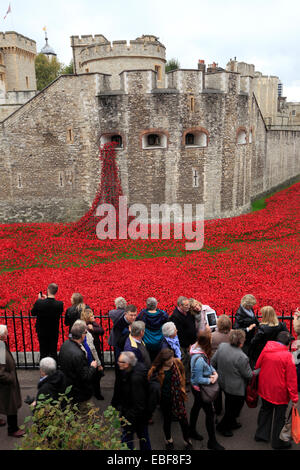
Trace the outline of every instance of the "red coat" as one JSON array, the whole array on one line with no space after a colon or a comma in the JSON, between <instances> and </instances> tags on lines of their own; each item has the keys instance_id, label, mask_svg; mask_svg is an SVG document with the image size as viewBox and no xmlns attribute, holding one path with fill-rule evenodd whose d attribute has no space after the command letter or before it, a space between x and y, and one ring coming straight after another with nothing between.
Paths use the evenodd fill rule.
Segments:
<instances>
[{"instance_id":1,"label":"red coat","mask_svg":"<svg viewBox=\"0 0 300 470\"><path fill-rule=\"evenodd\" d=\"M292 354L288 351L288 347L278 342L272 341L268 341L261 353L254 368L261 369L258 377L258 393L262 398L275 405L288 404L291 399L294 402L298 402L297 376L295 363L294 363Z\"/></svg>"}]
</instances>

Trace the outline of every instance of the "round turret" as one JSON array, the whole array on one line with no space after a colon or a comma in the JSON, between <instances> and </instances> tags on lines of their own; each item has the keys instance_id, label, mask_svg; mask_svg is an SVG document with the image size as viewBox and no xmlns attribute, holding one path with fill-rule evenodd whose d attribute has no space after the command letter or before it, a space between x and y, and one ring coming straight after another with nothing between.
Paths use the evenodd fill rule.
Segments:
<instances>
[{"instance_id":1,"label":"round turret","mask_svg":"<svg viewBox=\"0 0 300 470\"><path fill-rule=\"evenodd\" d=\"M157 72L157 81L158 87L163 87L165 79L165 67L166 59L165 46L161 44L156 36L150 35L144 35L128 43L124 40L110 42L103 35L74 37L70 38L73 50L76 73L86 73L97 72L111 75L111 85L113 89L120 89L120 79L119 74L124 71L131 70L142 70L149 69Z\"/></svg>"}]
</instances>

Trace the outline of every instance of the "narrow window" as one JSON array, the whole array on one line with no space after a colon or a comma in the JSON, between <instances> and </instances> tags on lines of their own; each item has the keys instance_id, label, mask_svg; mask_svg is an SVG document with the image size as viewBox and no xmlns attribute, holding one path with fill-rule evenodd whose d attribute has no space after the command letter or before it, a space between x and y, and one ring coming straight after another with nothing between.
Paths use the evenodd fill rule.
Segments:
<instances>
[{"instance_id":1,"label":"narrow window","mask_svg":"<svg viewBox=\"0 0 300 470\"><path fill-rule=\"evenodd\" d=\"M198 188L199 186L199 175L197 170L193 169L193 186L194 188Z\"/></svg>"},{"instance_id":2,"label":"narrow window","mask_svg":"<svg viewBox=\"0 0 300 470\"><path fill-rule=\"evenodd\" d=\"M72 128L68 128L67 131L67 142L70 143L74 143L74 137Z\"/></svg>"},{"instance_id":3,"label":"narrow window","mask_svg":"<svg viewBox=\"0 0 300 470\"><path fill-rule=\"evenodd\" d=\"M189 106L191 112L194 112L195 110L195 99L192 95L192 97L190 97L190 101Z\"/></svg>"},{"instance_id":4,"label":"narrow window","mask_svg":"<svg viewBox=\"0 0 300 470\"><path fill-rule=\"evenodd\" d=\"M159 65L155 65L155 70L157 73L157 80L160 81L162 80L162 67Z\"/></svg>"},{"instance_id":5,"label":"narrow window","mask_svg":"<svg viewBox=\"0 0 300 470\"><path fill-rule=\"evenodd\" d=\"M59 185L60 187L64 187L64 181L63 172L59 172Z\"/></svg>"},{"instance_id":6,"label":"narrow window","mask_svg":"<svg viewBox=\"0 0 300 470\"><path fill-rule=\"evenodd\" d=\"M29 86L29 78L30 77L26 76L26 87L28 90Z\"/></svg>"},{"instance_id":7,"label":"narrow window","mask_svg":"<svg viewBox=\"0 0 300 470\"><path fill-rule=\"evenodd\" d=\"M17 177L17 185L18 189L21 189L22 187L22 179L21 174L18 174Z\"/></svg>"}]
</instances>

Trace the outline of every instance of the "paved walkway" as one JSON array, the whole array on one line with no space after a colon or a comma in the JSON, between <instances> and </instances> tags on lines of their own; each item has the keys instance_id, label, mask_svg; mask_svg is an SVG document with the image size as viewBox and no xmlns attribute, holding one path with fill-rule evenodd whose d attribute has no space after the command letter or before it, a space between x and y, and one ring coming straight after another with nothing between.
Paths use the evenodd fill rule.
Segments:
<instances>
[{"instance_id":1,"label":"paved walkway","mask_svg":"<svg viewBox=\"0 0 300 470\"><path fill-rule=\"evenodd\" d=\"M242 427L234 432L234 436L230 438L225 438L217 433L217 440L228 450L272 450L269 444L255 442L253 438L255 432L257 416L259 408L253 409L249 409L245 404L240 417ZM18 375L23 401L27 395L34 396L36 392L36 386L39 379L39 371L35 370L30 371L22 370L18 370ZM149 426L149 432L153 450L164 450L164 439L162 427L162 423L159 410L156 410L154 417L154 424ZM101 382L102 392L105 398L104 402L93 399L95 404L103 411L110 403L114 380L114 371L108 370ZM20 439L13 438L7 436L7 427L0 427L0 450L13 450ZM208 438L204 422L204 412L200 411L198 422L198 432L204 436L204 440L200 442L193 441L195 450L206 450L207 440ZM180 430L179 424L175 421L172 426L172 432L175 446L175 450L183 450L183 442ZM31 414L28 404L23 403L22 407L19 411L18 417L19 425L23 424L25 417ZM190 392L187 404L188 414L193 404L193 398ZM293 444L292 450L300 450L300 445Z\"/></svg>"}]
</instances>

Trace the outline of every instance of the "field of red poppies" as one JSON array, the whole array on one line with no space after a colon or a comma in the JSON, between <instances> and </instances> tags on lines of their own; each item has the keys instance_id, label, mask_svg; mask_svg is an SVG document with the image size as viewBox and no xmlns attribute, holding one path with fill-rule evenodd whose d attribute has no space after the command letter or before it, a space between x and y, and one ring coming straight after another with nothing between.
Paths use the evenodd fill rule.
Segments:
<instances>
[{"instance_id":1,"label":"field of red poppies","mask_svg":"<svg viewBox=\"0 0 300 470\"><path fill-rule=\"evenodd\" d=\"M56 282L59 286L58 298L64 301L66 309L69 305L72 292L81 292L85 300L98 314L100 310L104 314L113 307L113 300L120 295L141 309L147 297L154 296L159 300L159 307L171 312L179 295L193 297L221 312L230 312L238 307L242 296L251 292L258 300L257 308L271 304L280 315L282 311L291 312L300 305L299 291L300 182L267 199L267 204L264 209L234 218L209 221L205 224L205 240L203 249L196 252L185 251L185 240L98 240L94 234L75 231L61 224L13 224L0 226L1 249L0 254L0 316L4 310L27 313L37 297L39 291L45 292L49 282Z\"/></svg>"}]
</instances>

